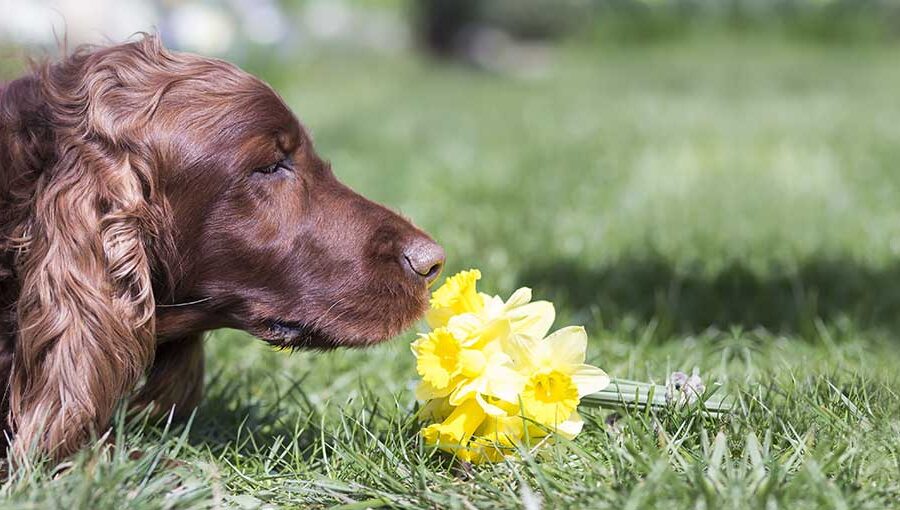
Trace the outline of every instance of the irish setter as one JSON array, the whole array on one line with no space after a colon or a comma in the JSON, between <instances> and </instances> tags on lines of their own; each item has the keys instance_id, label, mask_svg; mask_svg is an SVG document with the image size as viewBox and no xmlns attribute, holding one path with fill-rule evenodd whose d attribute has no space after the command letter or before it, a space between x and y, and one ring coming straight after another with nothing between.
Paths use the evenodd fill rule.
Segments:
<instances>
[{"instance_id":1,"label":"irish setter","mask_svg":"<svg viewBox=\"0 0 900 510\"><path fill-rule=\"evenodd\" d=\"M149 35L121 46L81 48L58 62L36 65L31 73L0 87L0 376L7 386L1 405L14 459L34 452L61 460L105 430L117 404L130 395L135 405L189 413L201 397L203 380L203 332L220 327L240 328L272 344L288 348L325 348L368 345L394 336L418 318L427 306L428 286L438 275L444 260L443 249L408 221L351 191L335 178L328 163L316 155L307 132L270 86L224 61L165 50L156 36Z\"/></svg>"}]
</instances>

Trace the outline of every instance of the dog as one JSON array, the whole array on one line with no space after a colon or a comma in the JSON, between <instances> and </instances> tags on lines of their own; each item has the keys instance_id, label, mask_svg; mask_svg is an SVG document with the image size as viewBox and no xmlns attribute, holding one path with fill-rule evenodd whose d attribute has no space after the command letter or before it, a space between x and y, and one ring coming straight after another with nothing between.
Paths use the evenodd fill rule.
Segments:
<instances>
[{"instance_id":1,"label":"dog","mask_svg":"<svg viewBox=\"0 0 900 510\"><path fill-rule=\"evenodd\" d=\"M129 43L106 47L82 47L57 62L36 64L30 73L0 86L0 375L7 385L0 411L5 416L13 459L37 454L61 461L107 429L116 405L129 396L133 405L182 414L192 411L203 394L203 332L222 327L239 328L275 346L294 349L367 346L394 337L420 317L428 307L428 286L439 276L445 252L428 235L397 214L358 195L336 179L328 163L317 155L308 132L269 85L224 61L167 50L156 35L145 34Z\"/></svg>"}]
</instances>

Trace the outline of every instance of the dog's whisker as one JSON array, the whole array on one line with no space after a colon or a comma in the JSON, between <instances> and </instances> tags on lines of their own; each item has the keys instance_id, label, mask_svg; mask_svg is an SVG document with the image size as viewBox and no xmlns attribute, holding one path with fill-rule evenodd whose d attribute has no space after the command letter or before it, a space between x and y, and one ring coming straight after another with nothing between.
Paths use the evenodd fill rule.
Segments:
<instances>
[{"instance_id":1,"label":"dog's whisker","mask_svg":"<svg viewBox=\"0 0 900 510\"><path fill-rule=\"evenodd\" d=\"M334 324L350 311L351 310L344 310L333 317L328 323L322 324L317 327L320 329L324 329Z\"/></svg>"},{"instance_id":2,"label":"dog's whisker","mask_svg":"<svg viewBox=\"0 0 900 510\"><path fill-rule=\"evenodd\" d=\"M333 319L326 324L322 324L330 312L336 307L343 302L347 300L347 296L341 298L336 301L321 315L313 322L311 326L315 328L324 328L333 324L335 320ZM336 317L339 317L343 314L340 314Z\"/></svg>"},{"instance_id":3,"label":"dog's whisker","mask_svg":"<svg viewBox=\"0 0 900 510\"><path fill-rule=\"evenodd\" d=\"M177 307L188 306L201 303L208 301L213 298L209 297L204 298L193 301L179 303L169 304L157 304L156 306L159 308L166 308Z\"/></svg>"}]
</instances>

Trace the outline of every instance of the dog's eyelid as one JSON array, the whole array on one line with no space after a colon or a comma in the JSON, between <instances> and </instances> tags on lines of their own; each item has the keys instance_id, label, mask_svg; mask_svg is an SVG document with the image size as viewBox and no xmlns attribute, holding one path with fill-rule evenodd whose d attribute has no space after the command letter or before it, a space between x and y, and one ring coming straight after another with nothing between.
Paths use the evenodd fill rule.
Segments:
<instances>
[{"instance_id":1,"label":"dog's eyelid","mask_svg":"<svg viewBox=\"0 0 900 510\"><path fill-rule=\"evenodd\" d=\"M286 156L277 162L266 166L255 169L253 173L266 174L273 174L281 170L284 170L292 172L294 171L294 165L293 160L290 156Z\"/></svg>"}]
</instances>

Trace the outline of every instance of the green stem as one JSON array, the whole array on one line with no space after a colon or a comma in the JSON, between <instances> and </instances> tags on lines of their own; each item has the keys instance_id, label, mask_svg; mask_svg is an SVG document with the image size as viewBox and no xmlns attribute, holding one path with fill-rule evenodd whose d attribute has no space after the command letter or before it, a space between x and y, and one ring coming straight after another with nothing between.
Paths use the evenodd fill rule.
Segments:
<instances>
[{"instance_id":1,"label":"green stem","mask_svg":"<svg viewBox=\"0 0 900 510\"><path fill-rule=\"evenodd\" d=\"M581 406L592 407L617 408L644 408L649 407L655 409L672 408L676 406L666 400L666 387L663 385L613 378L609 386L604 390L582 397ZM707 395L700 396L699 400L704 409L711 414L729 413L733 406L733 401L726 396L719 396L707 391Z\"/></svg>"}]
</instances>

